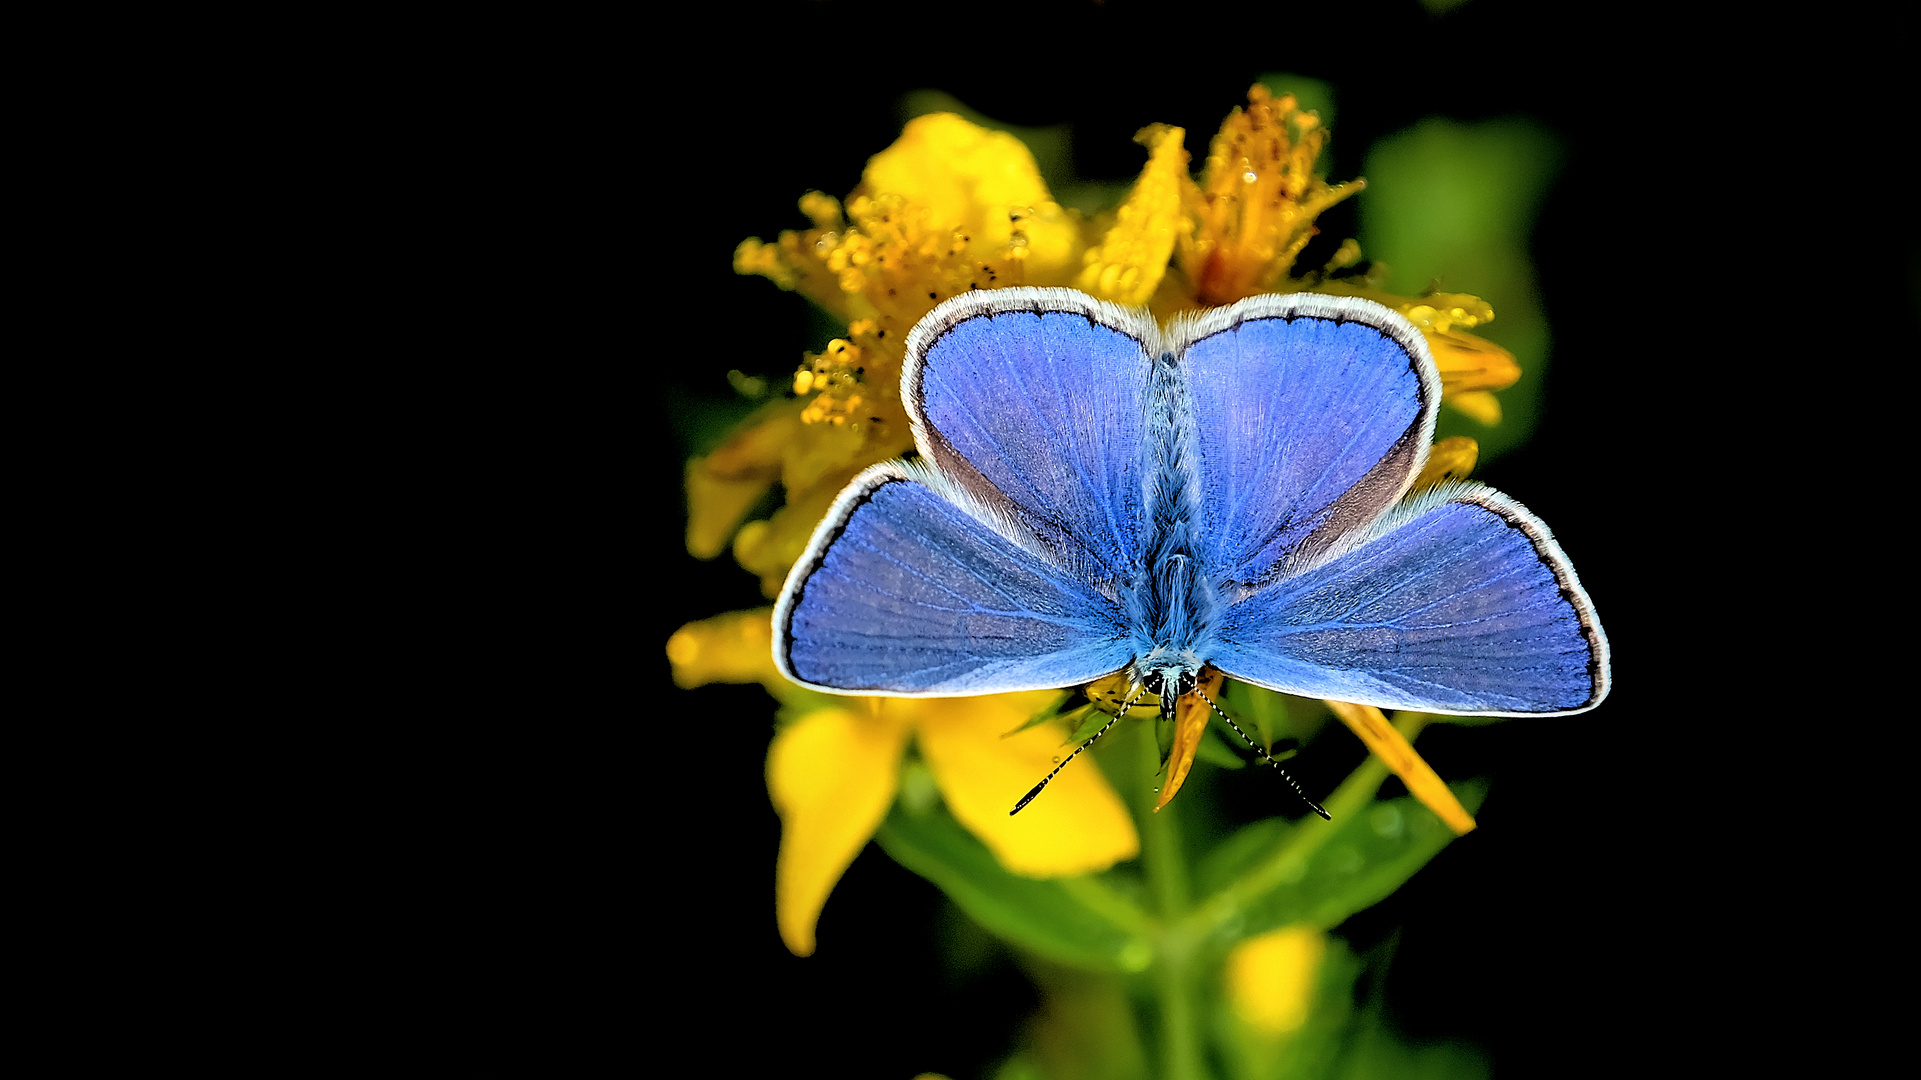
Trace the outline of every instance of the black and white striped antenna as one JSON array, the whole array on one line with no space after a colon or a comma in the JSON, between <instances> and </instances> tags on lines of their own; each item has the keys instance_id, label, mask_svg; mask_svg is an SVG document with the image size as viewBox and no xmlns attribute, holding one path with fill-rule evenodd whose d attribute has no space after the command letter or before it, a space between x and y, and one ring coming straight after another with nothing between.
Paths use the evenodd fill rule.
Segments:
<instances>
[{"instance_id":1,"label":"black and white striped antenna","mask_svg":"<svg viewBox=\"0 0 1921 1080\"><path fill-rule=\"evenodd\" d=\"M1043 788L1070 762L1121 719L1130 710L1145 688L1137 687L1132 695L1123 704L1121 709L1092 736L1078 746L1067 758L1063 760L1045 777L1020 799L1010 812L1010 816L1016 814L1040 794Z\"/></svg>"}]
</instances>

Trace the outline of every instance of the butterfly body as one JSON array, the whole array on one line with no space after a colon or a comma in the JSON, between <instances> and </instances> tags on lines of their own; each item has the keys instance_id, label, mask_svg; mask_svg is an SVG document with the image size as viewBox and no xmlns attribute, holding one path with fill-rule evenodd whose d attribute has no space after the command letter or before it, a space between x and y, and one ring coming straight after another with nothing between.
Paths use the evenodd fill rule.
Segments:
<instances>
[{"instance_id":1,"label":"butterfly body","mask_svg":"<svg viewBox=\"0 0 1921 1080\"><path fill-rule=\"evenodd\" d=\"M1187 388L1173 353L1163 353L1154 360L1147 390L1141 473L1145 479L1145 534L1151 539L1130 588L1126 622L1131 629L1132 658L1129 665L1130 682L1160 696L1164 715L1170 715L1175 699L1193 687L1210 646L1209 636L1221 610L1212 580L1199 568L1194 535L1201 495L1194 465L1193 421Z\"/></svg>"},{"instance_id":2,"label":"butterfly body","mask_svg":"<svg viewBox=\"0 0 1921 1080\"><path fill-rule=\"evenodd\" d=\"M1361 299L1298 295L1257 297L1161 327L1147 316L1061 289L1012 289L965 295L940 306L910 333L902 386L921 459L869 468L837 500L788 580L775 610L775 661L789 678L831 692L929 697L1071 686L1120 671L1171 707L1210 664L1238 679L1288 692L1394 707L1483 715L1577 712L1597 704L1609 685L1606 641L1572 570L1544 526L1510 499L1480 485L1446 485L1408 497L1431 440L1440 380L1422 337L1396 313Z\"/></svg>"}]
</instances>

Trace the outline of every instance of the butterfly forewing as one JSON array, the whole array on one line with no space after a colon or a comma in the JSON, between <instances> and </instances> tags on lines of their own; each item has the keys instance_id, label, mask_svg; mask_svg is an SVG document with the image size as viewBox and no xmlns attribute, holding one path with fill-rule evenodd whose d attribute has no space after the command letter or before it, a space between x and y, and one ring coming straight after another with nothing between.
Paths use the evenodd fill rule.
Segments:
<instances>
[{"instance_id":1,"label":"butterfly forewing","mask_svg":"<svg viewBox=\"0 0 1921 1080\"><path fill-rule=\"evenodd\" d=\"M1439 379L1419 333L1378 305L1349 298L1295 294L1257 297L1208 313L1176 330L1191 342L1179 353L1193 404L1203 516L1196 538L1203 565L1229 601L1277 578L1289 566L1380 515L1400 498L1428 452L1439 395Z\"/></svg>"},{"instance_id":2,"label":"butterfly forewing","mask_svg":"<svg viewBox=\"0 0 1921 1080\"><path fill-rule=\"evenodd\" d=\"M1064 289L1024 289L971 294L939 308L910 333L902 390L922 456L963 499L972 499L992 526L1010 526L1015 539L1045 558L1093 581L1128 577L1139 565L1146 540L1142 504L1143 395L1151 362L1143 342L1159 336L1152 319Z\"/></svg>"}]
</instances>

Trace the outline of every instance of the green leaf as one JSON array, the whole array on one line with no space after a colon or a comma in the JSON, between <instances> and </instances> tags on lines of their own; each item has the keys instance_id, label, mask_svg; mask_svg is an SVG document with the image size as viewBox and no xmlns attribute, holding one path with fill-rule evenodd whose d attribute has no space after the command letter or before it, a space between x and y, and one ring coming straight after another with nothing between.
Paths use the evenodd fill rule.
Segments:
<instances>
[{"instance_id":1,"label":"green leaf","mask_svg":"<svg viewBox=\"0 0 1921 1080\"><path fill-rule=\"evenodd\" d=\"M1078 745L1094 737L1114 718L1096 706L1091 704L1081 707L1068 715L1076 722L1072 733L1063 745L1071 744Z\"/></svg>"},{"instance_id":2,"label":"green leaf","mask_svg":"<svg viewBox=\"0 0 1921 1080\"><path fill-rule=\"evenodd\" d=\"M1200 895L1208 895L1222 891L1248 872L1260 861L1281 847L1296 827L1292 821L1282 817L1270 817L1253 822L1235 831L1207 852L1195 868L1195 887ZM1323 822L1321 827L1332 827Z\"/></svg>"},{"instance_id":3,"label":"green leaf","mask_svg":"<svg viewBox=\"0 0 1921 1080\"><path fill-rule=\"evenodd\" d=\"M1238 908L1235 935L1243 937L1302 922L1327 930L1389 895L1443 849L1456 835L1417 799L1407 797L1366 803L1355 813L1338 814L1331 824L1308 819L1298 825L1279 819L1253 823L1223 842L1199 867L1199 884L1215 893L1210 903ZM1479 805L1485 791L1479 784L1452 786L1470 813Z\"/></svg>"},{"instance_id":4,"label":"green leaf","mask_svg":"<svg viewBox=\"0 0 1921 1080\"><path fill-rule=\"evenodd\" d=\"M1073 690L1063 690L1052 699L1048 704L1037 710L1009 735L1021 732L1070 714L1063 714L1060 709L1072 698Z\"/></svg>"},{"instance_id":5,"label":"green leaf","mask_svg":"<svg viewBox=\"0 0 1921 1080\"><path fill-rule=\"evenodd\" d=\"M1171 754L1178 728L1177 723L1172 720L1163 720L1157 716L1154 720L1154 731L1157 744L1159 760L1164 767Z\"/></svg>"},{"instance_id":6,"label":"green leaf","mask_svg":"<svg viewBox=\"0 0 1921 1080\"><path fill-rule=\"evenodd\" d=\"M1486 1080L1492 1073L1491 1065L1483 1051L1469 1043L1455 1040L1408 1042L1383 1015L1380 1005L1372 1005L1351 1025L1343 1058L1338 1067L1319 1073L1318 1077L1334 1077L1340 1080L1370 1080L1377 1077L1393 1077L1399 1080Z\"/></svg>"},{"instance_id":7,"label":"green leaf","mask_svg":"<svg viewBox=\"0 0 1921 1080\"><path fill-rule=\"evenodd\" d=\"M1273 691L1239 682L1232 682L1224 696L1231 701L1231 708L1238 719L1245 725L1251 725L1251 733L1262 741L1264 748L1269 747L1291 729L1286 697Z\"/></svg>"},{"instance_id":8,"label":"green leaf","mask_svg":"<svg viewBox=\"0 0 1921 1080\"><path fill-rule=\"evenodd\" d=\"M1233 746L1229 744L1215 727L1211 726L1205 729L1197 747L1197 759L1218 767L1233 770L1243 768L1247 764Z\"/></svg>"},{"instance_id":9,"label":"green leaf","mask_svg":"<svg viewBox=\"0 0 1921 1080\"><path fill-rule=\"evenodd\" d=\"M1146 935L1147 919L1137 907L1093 878L1037 880L1014 875L1001 866L988 849L940 806L916 813L897 803L875 838L895 861L933 883L980 925L1012 944L1069 965L1099 972L1139 972L1152 961L1153 948Z\"/></svg>"}]
</instances>

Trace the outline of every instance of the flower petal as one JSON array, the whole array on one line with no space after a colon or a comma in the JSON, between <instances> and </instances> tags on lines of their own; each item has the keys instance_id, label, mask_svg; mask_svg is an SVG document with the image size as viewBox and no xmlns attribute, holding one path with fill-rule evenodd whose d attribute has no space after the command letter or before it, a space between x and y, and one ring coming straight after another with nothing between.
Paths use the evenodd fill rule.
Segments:
<instances>
[{"instance_id":1,"label":"flower petal","mask_svg":"<svg viewBox=\"0 0 1921 1080\"><path fill-rule=\"evenodd\" d=\"M1083 291L1126 306L1144 305L1154 294L1164 277L1182 224L1182 185L1186 180L1187 153L1182 145L1184 130L1178 127L1153 124L1135 137L1150 149L1150 161L1127 198L1117 210L1112 224L1097 244L1083 255L1084 264L1075 285Z\"/></svg>"},{"instance_id":2,"label":"flower petal","mask_svg":"<svg viewBox=\"0 0 1921 1080\"><path fill-rule=\"evenodd\" d=\"M825 516L840 492L866 462L861 462L824 475L804 489L789 488L787 502L768 519L749 522L735 536L733 555L743 568L760 576L763 593L770 598L777 596L790 569L805 549L816 527Z\"/></svg>"},{"instance_id":3,"label":"flower petal","mask_svg":"<svg viewBox=\"0 0 1921 1080\"><path fill-rule=\"evenodd\" d=\"M1502 412L1499 400L1492 392L1484 390L1473 390L1457 393L1445 398L1446 404L1485 426L1494 426L1500 422Z\"/></svg>"},{"instance_id":4,"label":"flower petal","mask_svg":"<svg viewBox=\"0 0 1921 1080\"><path fill-rule=\"evenodd\" d=\"M1464 436L1454 436L1437 441L1432 447L1428 460L1410 488L1410 493L1420 492L1447 480L1465 479L1478 461L1478 445L1474 439Z\"/></svg>"},{"instance_id":5,"label":"flower petal","mask_svg":"<svg viewBox=\"0 0 1921 1080\"><path fill-rule=\"evenodd\" d=\"M983 128L951 113L936 113L910 120L895 143L872 158L863 173L863 187L868 193L898 195L925 211L932 226L961 231L975 259L992 260L1017 252L1025 261L1029 284L1057 278L1070 266L1078 240L1075 220L1054 202L1027 147L1013 135Z\"/></svg>"},{"instance_id":6,"label":"flower petal","mask_svg":"<svg viewBox=\"0 0 1921 1080\"><path fill-rule=\"evenodd\" d=\"M760 683L767 686L790 685L775 669L771 653L771 609L765 607L724 614L685 625L671 636L666 646L675 684L685 690L711 683Z\"/></svg>"},{"instance_id":7,"label":"flower petal","mask_svg":"<svg viewBox=\"0 0 1921 1080\"><path fill-rule=\"evenodd\" d=\"M1292 94L1274 98L1263 85L1250 88L1248 107L1232 111L1212 141L1202 181L1187 187L1187 203L1195 224L1191 234L1182 238L1179 261L1200 306L1222 305L1279 285L1303 247L1318 231L1313 223L1319 213L1365 187L1362 180L1331 186L1313 173L1313 166L1328 135L1313 112L1300 109Z\"/></svg>"},{"instance_id":8,"label":"flower petal","mask_svg":"<svg viewBox=\"0 0 1921 1080\"><path fill-rule=\"evenodd\" d=\"M1476 823L1433 769L1421 758L1401 732L1388 722L1379 708L1329 700L1328 704L1334 712L1406 785L1409 791L1458 834L1464 834L1476 828Z\"/></svg>"},{"instance_id":9,"label":"flower petal","mask_svg":"<svg viewBox=\"0 0 1921 1080\"><path fill-rule=\"evenodd\" d=\"M1155 811L1164 807L1179 790L1191 769L1195 754L1212 713L1212 707L1197 694L1189 694L1177 701L1176 726L1173 744L1164 767L1166 775ZM1219 698L1223 677L1219 670L1204 669L1197 689L1211 698Z\"/></svg>"},{"instance_id":10,"label":"flower petal","mask_svg":"<svg viewBox=\"0 0 1921 1080\"><path fill-rule=\"evenodd\" d=\"M1059 727L1048 724L1007 735L1056 695L1049 691L960 699L925 699L917 729L919 746L951 812L1013 873L1039 878L1098 872L1139 853L1139 839L1126 808L1093 761L1085 755L1054 778L1043 793L1017 815L1009 815L1010 807L1064 757Z\"/></svg>"},{"instance_id":11,"label":"flower petal","mask_svg":"<svg viewBox=\"0 0 1921 1080\"><path fill-rule=\"evenodd\" d=\"M792 952L803 957L814 952L817 919L831 890L882 821L894 799L899 783L899 765L909 727L905 719L894 710L829 708L815 711L783 728L775 736L766 762L770 797L782 823L776 874L776 918L781 938Z\"/></svg>"},{"instance_id":12,"label":"flower petal","mask_svg":"<svg viewBox=\"0 0 1921 1080\"><path fill-rule=\"evenodd\" d=\"M704 457L691 460L686 467L688 510L687 547L691 554L702 559L712 558L724 550L745 516L766 493L780 475L787 449L800 431L800 402L785 401L769 405L743 421L720 447Z\"/></svg>"},{"instance_id":13,"label":"flower petal","mask_svg":"<svg viewBox=\"0 0 1921 1080\"><path fill-rule=\"evenodd\" d=\"M1445 395L1450 396L1472 392L1506 389L1519 380L1521 370L1513 354L1504 348L1483 338L1456 330L1427 333Z\"/></svg>"}]
</instances>

